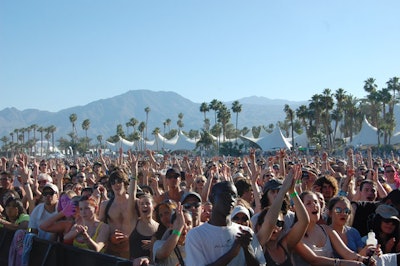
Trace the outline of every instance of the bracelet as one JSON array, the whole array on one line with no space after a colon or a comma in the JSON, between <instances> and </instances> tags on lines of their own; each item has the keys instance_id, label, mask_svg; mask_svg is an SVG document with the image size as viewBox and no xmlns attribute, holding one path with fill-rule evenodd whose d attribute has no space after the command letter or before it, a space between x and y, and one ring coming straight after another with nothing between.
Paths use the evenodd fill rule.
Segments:
<instances>
[{"instance_id":1,"label":"bracelet","mask_svg":"<svg viewBox=\"0 0 400 266\"><path fill-rule=\"evenodd\" d=\"M174 234L178 236L181 236L181 232L177 230L173 229L175 230L172 230L172 234Z\"/></svg>"},{"instance_id":2,"label":"bracelet","mask_svg":"<svg viewBox=\"0 0 400 266\"><path fill-rule=\"evenodd\" d=\"M299 195L298 194L296 191L294 192L289 195L291 197L289 198L293 198Z\"/></svg>"},{"instance_id":3,"label":"bracelet","mask_svg":"<svg viewBox=\"0 0 400 266\"><path fill-rule=\"evenodd\" d=\"M131 181L132 180L136 180L137 182L138 178L137 176L130 176L129 180Z\"/></svg>"},{"instance_id":4,"label":"bracelet","mask_svg":"<svg viewBox=\"0 0 400 266\"><path fill-rule=\"evenodd\" d=\"M339 266L341 262L340 259L336 258L335 258L334 262L334 266Z\"/></svg>"}]
</instances>

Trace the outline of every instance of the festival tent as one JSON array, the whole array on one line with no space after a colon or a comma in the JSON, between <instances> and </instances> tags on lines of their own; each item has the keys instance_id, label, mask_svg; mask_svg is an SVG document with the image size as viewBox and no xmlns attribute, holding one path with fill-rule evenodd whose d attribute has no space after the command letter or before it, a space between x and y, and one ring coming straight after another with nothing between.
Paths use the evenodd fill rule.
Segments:
<instances>
[{"instance_id":1,"label":"festival tent","mask_svg":"<svg viewBox=\"0 0 400 266\"><path fill-rule=\"evenodd\" d=\"M186 136L180 131L179 130L178 137L178 138L175 143L171 149L172 150L176 151L177 150L186 150L191 151L195 149L196 148L196 144L199 139L191 139Z\"/></svg>"},{"instance_id":2,"label":"festival tent","mask_svg":"<svg viewBox=\"0 0 400 266\"><path fill-rule=\"evenodd\" d=\"M309 143L309 141L306 132L304 131L303 133L299 135L295 135L294 140L295 145L298 147L308 147ZM293 143L291 141L291 138L288 138L289 143Z\"/></svg>"},{"instance_id":3,"label":"festival tent","mask_svg":"<svg viewBox=\"0 0 400 266\"><path fill-rule=\"evenodd\" d=\"M356 147L358 146L373 145L377 145L378 143L378 139L377 128L373 127L367 120L364 116L364 121L363 121L361 129L359 133L353 137L352 141L348 144Z\"/></svg>"},{"instance_id":4,"label":"festival tent","mask_svg":"<svg viewBox=\"0 0 400 266\"><path fill-rule=\"evenodd\" d=\"M271 134L265 135L263 134L264 136L257 139L253 139L242 136L239 137L245 142L249 142L254 144L264 151L274 150L279 149L290 149L292 145L290 143L283 135L279 127L275 127L275 128Z\"/></svg>"}]
</instances>

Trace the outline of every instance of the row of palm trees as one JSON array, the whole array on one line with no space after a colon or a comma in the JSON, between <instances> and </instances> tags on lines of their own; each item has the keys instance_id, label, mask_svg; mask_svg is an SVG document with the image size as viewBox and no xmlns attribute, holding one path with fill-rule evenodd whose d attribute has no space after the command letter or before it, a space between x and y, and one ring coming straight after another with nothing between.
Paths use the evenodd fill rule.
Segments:
<instances>
[{"instance_id":1,"label":"row of palm trees","mask_svg":"<svg viewBox=\"0 0 400 266\"><path fill-rule=\"evenodd\" d=\"M301 105L295 110L288 105L284 106L283 110L286 115L285 119L274 124L254 126L250 129L246 127L238 129L239 115L242 111L242 106L239 101L234 101L230 109L221 101L214 99L210 103L204 102L200 105L199 111L204 114L204 123L201 130L191 130L185 133L191 138L200 138L199 145L208 148L216 144L217 149L220 140L213 144L209 135L222 136L222 141L244 135L251 131L256 138L262 130L270 132L277 126L282 130L287 137L305 132L312 145L320 145L329 150L336 150L339 144L343 144L342 138L352 138L360 129L364 117L368 118L372 125L378 128L378 143L382 139L384 145L390 144L390 139L396 126L394 114L394 107L399 101L400 86L398 77L392 77L387 83L387 88L378 89L375 78L369 78L364 81L364 89L367 94L365 98L358 99L341 88L333 92L328 87L319 94L314 94L309 101L309 105ZM3 143L3 149L13 149L23 147L31 151L36 141L36 132L40 133L40 140L51 140L54 147L54 133L57 128L53 125L44 128L35 124L25 128L16 129L10 133L11 141L6 135L0 139ZM139 140L148 140L148 127L149 115L151 111L150 106L144 109L147 120L140 122L132 116L125 124L126 130L125 132L122 124L118 124L116 128L116 134L106 139L111 142L118 142L120 137L138 143L137 149L141 150L145 149L145 142ZM70 139L61 137L58 141L61 149L73 148L73 150L86 151L91 147L87 132L90 128L90 119L85 119L82 123L82 128L85 132L85 137L79 138L77 132L76 123L78 116L72 113L69 117L72 126L72 130L68 135ZM171 129L172 120L169 118L162 122L164 136L168 139L176 135L177 129ZM178 130L184 129L184 114L179 112L177 122ZM160 127L156 127L150 134L155 135L161 132ZM103 136L97 135L98 145L102 146ZM213 111L213 125L206 114ZM235 115L235 126L231 121L231 110ZM295 148L295 139L292 137L292 144Z\"/></svg>"}]
</instances>

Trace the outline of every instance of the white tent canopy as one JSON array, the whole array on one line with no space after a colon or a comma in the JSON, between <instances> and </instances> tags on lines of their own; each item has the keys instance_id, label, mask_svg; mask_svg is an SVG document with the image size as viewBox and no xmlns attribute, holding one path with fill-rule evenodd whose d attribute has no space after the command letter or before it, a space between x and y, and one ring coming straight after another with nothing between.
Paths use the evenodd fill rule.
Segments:
<instances>
[{"instance_id":1,"label":"white tent canopy","mask_svg":"<svg viewBox=\"0 0 400 266\"><path fill-rule=\"evenodd\" d=\"M378 143L378 139L377 128L373 127L367 120L365 117L360 131L357 135L353 137L352 141L349 144L353 146L373 145L377 145Z\"/></svg>"}]
</instances>

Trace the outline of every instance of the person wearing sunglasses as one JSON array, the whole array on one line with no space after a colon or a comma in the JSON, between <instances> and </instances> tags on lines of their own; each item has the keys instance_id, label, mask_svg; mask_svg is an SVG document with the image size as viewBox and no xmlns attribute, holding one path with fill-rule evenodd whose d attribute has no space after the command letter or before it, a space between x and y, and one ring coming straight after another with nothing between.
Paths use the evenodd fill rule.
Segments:
<instances>
[{"instance_id":1,"label":"person wearing sunglasses","mask_svg":"<svg viewBox=\"0 0 400 266\"><path fill-rule=\"evenodd\" d=\"M309 217L304 206L295 190L296 179L298 180L302 177L301 165L294 165L284 180L275 199L270 206L262 210L257 220L256 230L258 239L263 247L267 265L279 265L288 266L292 265L291 256L297 243L301 240L305 233L309 222ZM298 220L286 233L283 228L285 224L284 215L282 208L282 204L288 192L294 203L294 207Z\"/></svg>"},{"instance_id":2,"label":"person wearing sunglasses","mask_svg":"<svg viewBox=\"0 0 400 266\"><path fill-rule=\"evenodd\" d=\"M301 240L295 247L295 251L293 255L293 261L296 266L315 265L339 265L343 266L348 265L361 265L361 263L368 265L376 265L376 260L359 254L349 249L343 242L335 231L327 225L317 223L320 219L321 214L319 201L315 193L311 191L305 191L299 195L307 211L310 221L305 234ZM337 254L341 257L335 257L335 253Z\"/></svg>"},{"instance_id":3,"label":"person wearing sunglasses","mask_svg":"<svg viewBox=\"0 0 400 266\"><path fill-rule=\"evenodd\" d=\"M180 186L181 180L181 172L176 168L170 168L166 171L165 178L167 184L168 190L163 193L160 195L155 196L154 199L157 204L162 202L162 201L170 199L176 202L179 202L182 197L184 193Z\"/></svg>"},{"instance_id":4,"label":"person wearing sunglasses","mask_svg":"<svg viewBox=\"0 0 400 266\"><path fill-rule=\"evenodd\" d=\"M37 234L39 238L48 240L53 241L57 241L57 234L44 231L40 229L40 224L44 221L48 219L52 216L57 214L57 210L56 210L58 202L58 198L59 190L56 185L51 183L47 183L43 189L42 195L44 199L44 202L39 204L35 207L30 215L29 227L31 232Z\"/></svg>"},{"instance_id":5,"label":"person wearing sunglasses","mask_svg":"<svg viewBox=\"0 0 400 266\"><path fill-rule=\"evenodd\" d=\"M362 239L358 230L352 227L347 225L350 217L351 211L351 204L348 198L342 196L338 196L331 199L328 204L328 216L329 214L328 222L329 226L338 233L344 244L346 244L348 248L355 252L359 253L361 255L366 256L370 254L371 249L373 253L373 247L366 246Z\"/></svg>"},{"instance_id":6,"label":"person wearing sunglasses","mask_svg":"<svg viewBox=\"0 0 400 266\"><path fill-rule=\"evenodd\" d=\"M400 232L399 223L400 225L399 212L395 208L389 205L385 204L381 204L375 209L375 214L371 223L370 229L375 232L375 235L381 247L383 253L400 253Z\"/></svg>"},{"instance_id":7,"label":"person wearing sunglasses","mask_svg":"<svg viewBox=\"0 0 400 266\"><path fill-rule=\"evenodd\" d=\"M191 213L193 222L193 227L199 226L201 223L200 216L201 218L201 213L202 209L201 208L201 204L202 202L201 197L198 193L191 191L185 193L182 197L180 201L184 209L188 210Z\"/></svg>"},{"instance_id":8,"label":"person wearing sunglasses","mask_svg":"<svg viewBox=\"0 0 400 266\"><path fill-rule=\"evenodd\" d=\"M111 189L111 193L112 195L109 200L101 201L99 213L99 219L110 226L110 240L106 249L106 253L112 255L122 257L128 259L130 258L129 249L129 235L132 230L132 221L127 215L129 207L129 197L127 189L129 182L127 171L122 168L115 168L110 174L108 181L108 185Z\"/></svg>"}]
</instances>

